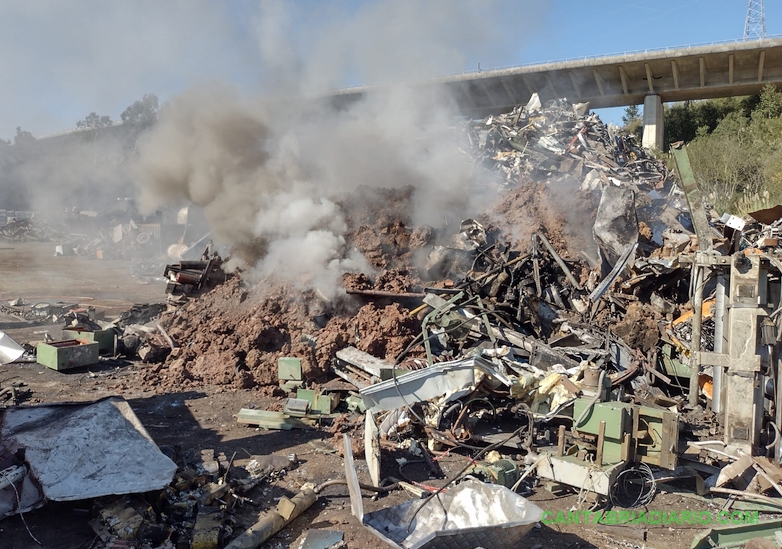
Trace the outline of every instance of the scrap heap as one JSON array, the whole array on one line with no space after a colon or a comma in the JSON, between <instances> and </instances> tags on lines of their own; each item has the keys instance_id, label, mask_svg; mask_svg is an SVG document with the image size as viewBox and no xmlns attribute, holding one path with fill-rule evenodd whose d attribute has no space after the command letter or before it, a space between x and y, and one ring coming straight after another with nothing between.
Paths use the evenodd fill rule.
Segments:
<instances>
[{"instance_id":1,"label":"scrap heap","mask_svg":"<svg viewBox=\"0 0 782 549\"><path fill-rule=\"evenodd\" d=\"M311 326L303 362L332 357L332 371L357 389L347 403L356 410L367 409L380 440L433 453L450 449L499 449L509 455L526 455L524 475L517 460L480 465L483 476L515 488L534 475L589 494L594 501L633 507L652 500L660 470L675 470L680 477L703 477L716 493L747 486L719 472L740 455L752 456L747 466L774 468L774 478L782 478L776 463L780 442L773 430L778 377L770 345L777 340L779 262L764 245L776 246L772 226L758 229L763 237L749 243L732 217L719 217L703 209L696 190L687 195L675 184L672 171L615 129L561 101L542 106L533 98L528 105L466 126L477 164L498 175L501 186L512 186L490 214L464 221L456 234L433 242L423 269L403 271L402 283L389 284L400 272L387 271L375 278L352 275L344 277L348 293L368 301L351 321L333 317L322 331ZM761 337L744 318L729 326L723 311L742 300L755 305L747 319L764 319L766 351L747 350L746 364L736 366L725 353L731 339ZM284 408L291 414L321 407L318 397L305 392ZM753 371L754 383L722 382L738 370ZM728 281L749 270L745 290L731 289ZM685 184L693 175L678 151L675 158ZM777 482L753 485L756 492L782 492ZM756 403L757 417L739 410L748 397ZM572 223L575 216L591 227L591 240ZM289 391L298 381L284 375L280 384ZM633 495L627 481L631 476L642 488ZM305 368L303 379L313 378L318 368ZM278 346L275 360L294 349ZM374 312L375 327L360 317ZM409 232L410 236L429 233L425 227ZM702 344L690 345L696 331ZM737 272L730 272L733 251ZM518 227L524 216L533 220ZM691 219L688 202L697 213Z\"/></svg>"},{"instance_id":2,"label":"scrap heap","mask_svg":"<svg viewBox=\"0 0 782 549\"><path fill-rule=\"evenodd\" d=\"M663 483L678 482L729 507L737 497L765 503L767 511L782 508L770 495L782 495L781 447L782 383L778 347L782 337L782 250L779 246L782 209L756 212L751 220L719 215L703 206L683 148L674 146L673 156L682 185L665 164L581 106L557 101L542 106L535 95L525 107L464 125L476 167L489 175L497 191L497 204L487 212L463 221L457 230L410 225L411 188L356 192L336 200L348 221L347 245L361 252L378 272L345 274L345 294L337 299L272 278L255 285L221 273L219 255L168 266L169 310L153 323L162 338L152 367L140 370L140 382L163 392L208 385L260 390L284 399L275 410L241 409L237 422L276 430L329 425L342 449L354 506L360 506L351 435L365 454L371 485L383 493L381 448L412 457L398 459L400 476L407 461L424 462L432 478L441 477L435 456L449 452L468 453L470 466L440 484L392 481L428 501L445 489L449 497L495 498L492 489L529 493L544 482L554 493L576 492L583 506L637 507L649 504ZM400 506L363 515L362 523L397 546L418 547L411 538L426 535L388 521L410 509ZM541 517L531 503L516 535L521 536ZM250 547L257 525L234 540L228 547ZM310 506L319 491L303 489L297 497ZM298 511L277 520L281 529ZM709 547L705 537L693 546Z\"/></svg>"},{"instance_id":3,"label":"scrap heap","mask_svg":"<svg viewBox=\"0 0 782 549\"><path fill-rule=\"evenodd\" d=\"M62 241L66 239L67 235L60 231L44 223L42 223L31 218L24 219L14 219L9 222L5 222L0 228L0 240L7 241L27 242L28 241ZM0 220L8 220L6 216L0 214Z\"/></svg>"},{"instance_id":4,"label":"scrap heap","mask_svg":"<svg viewBox=\"0 0 782 549\"><path fill-rule=\"evenodd\" d=\"M474 466L461 472L515 490L531 490L541 478L554 490L574 490L592 505L631 507L648 504L665 478L710 488L713 494L736 497L738 488L759 499L782 491L778 432L781 389L775 351L778 339L780 261L773 256L779 222L749 223L703 209L684 154L674 153L687 196L665 164L579 106L557 101L542 107L535 96L527 106L465 125L476 166L494 175L499 202L490 212L464 221L454 235L427 226L411 228L407 214L410 189L382 191L372 199L384 205L384 216L368 215L362 190L340 202L349 222L348 244L362 252L381 274L348 274L343 278L347 298L329 302L316 289L303 295L293 286L269 280L254 290L235 278L161 318L175 349L161 366L143 375L160 388L188 387L204 383L263 388L286 399L282 411L240 410L238 422L284 430L333 417L346 406L349 414L366 413L366 420L335 421L334 433L365 427L363 445L373 484L380 486L380 447L406 450L432 464L433 455L450 450L470 453ZM744 352L735 341L759 341ZM725 310L741 307L728 321ZM423 266L414 267L416 256L424 256ZM747 398L756 403L747 413Z\"/></svg>"}]
</instances>

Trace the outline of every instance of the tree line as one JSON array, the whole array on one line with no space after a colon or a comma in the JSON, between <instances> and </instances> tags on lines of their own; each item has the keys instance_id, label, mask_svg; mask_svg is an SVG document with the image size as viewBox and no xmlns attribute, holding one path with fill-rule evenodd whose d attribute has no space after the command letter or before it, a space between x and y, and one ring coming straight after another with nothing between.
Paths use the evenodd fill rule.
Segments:
<instances>
[{"instance_id":1,"label":"tree line","mask_svg":"<svg viewBox=\"0 0 782 549\"><path fill-rule=\"evenodd\" d=\"M749 212L782 203L782 93L769 83L759 95L677 103L664 106L665 143L686 142L694 174L700 187L719 214L728 213L743 215ZM639 108L627 108L623 120L625 130L640 137L641 127Z\"/></svg>"},{"instance_id":2,"label":"tree line","mask_svg":"<svg viewBox=\"0 0 782 549\"><path fill-rule=\"evenodd\" d=\"M137 138L156 122L161 108L156 95L149 93L129 105L120 115L120 121L115 122L110 116L92 112L76 122L77 131L66 135L37 139L29 132L17 126L15 136L10 140L0 139L0 209L13 210L37 209L46 206L95 208L128 193L127 186L132 184L127 164L134 154Z\"/></svg>"}]
</instances>

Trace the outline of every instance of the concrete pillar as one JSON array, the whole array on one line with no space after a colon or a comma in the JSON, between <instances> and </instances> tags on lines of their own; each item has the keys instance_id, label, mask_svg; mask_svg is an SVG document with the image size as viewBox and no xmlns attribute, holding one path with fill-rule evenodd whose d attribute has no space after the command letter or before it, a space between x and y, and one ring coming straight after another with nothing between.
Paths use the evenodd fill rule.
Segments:
<instances>
[{"instance_id":1,"label":"concrete pillar","mask_svg":"<svg viewBox=\"0 0 782 549\"><path fill-rule=\"evenodd\" d=\"M664 142L664 133L663 110L661 100L658 95L647 95L644 100L643 115L643 126L642 147L663 150Z\"/></svg>"}]
</instances>

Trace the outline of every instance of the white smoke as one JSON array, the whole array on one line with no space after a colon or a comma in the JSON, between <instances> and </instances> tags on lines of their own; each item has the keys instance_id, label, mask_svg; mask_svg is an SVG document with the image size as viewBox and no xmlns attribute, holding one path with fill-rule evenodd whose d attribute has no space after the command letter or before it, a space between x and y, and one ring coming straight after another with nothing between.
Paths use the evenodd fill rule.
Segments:
<instances>
[{"instance_id":1,"label":"white smoke","mask_svg":"<svg viewBox=\"0 0 782 549\"><path fill-rule=\"evenodd\" d=\"M444 215L457 219L478 212L481 199L471 160L464 153L451 99L440 89L411 85L384 85L343 110L292 97L322 95L355 75L380 83L438 75L464 64L465 51L489 41L507 20L490 21L497 8L510 3L472 0L385 0L362 6L355 11L319 6L320 24L304 41L306 53L288 32L300 13L291 13L284 2L264 2L259 20L261 56L268 63L267 74L274 75L272 99L248 99L229 87L212 84L192 89L171 101L156 127L139 145L142 207L153 208L162 203L186 200L202 205L218 239L243 251L243 258L252 261L258 275L275 274L334 295L342 272L370 269L362 257L346 248L344 236L348 223L333 197L359 188L396 188L412 185L415 189L413 223L441 224Z\"/></svg>"}]
</instances>

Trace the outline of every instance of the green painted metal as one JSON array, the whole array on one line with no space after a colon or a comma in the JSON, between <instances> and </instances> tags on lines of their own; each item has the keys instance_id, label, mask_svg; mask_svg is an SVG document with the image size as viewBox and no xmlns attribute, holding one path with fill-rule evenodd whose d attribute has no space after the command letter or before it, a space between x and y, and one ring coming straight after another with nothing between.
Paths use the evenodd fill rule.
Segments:
<instances>
[{"instance_id":1,"label":"green painted metal","mask_svg":"<svg viewBox=\"0 0 782 549\"><path fill-rule=\"evenodd\" d=\"M601 421L606 421L602 454L603 463L612 464L623 461L622 448L625 433L633 433L632 417L632 405L615 402L595 403L583 417L580 423L574 425L575 429L582 433L598 435ZM577 399L574 403L573 417L577 419L581 417L585 409L589 408L591 401L587 399Z\"/></svg>"},{"instance_id":2,"label":"green painted metal","mask_svg":"<svg viewBox=\"0 0 782 549\"><path fill-rule=\"evenodd\" d=\"M296 392L296 398L309 401L310 413L316 413L329 414L333 412L333 411L339 403L339 395L335 393L318 393L317 391L308 389L298 389Z\"/></svg>"},{"instance_id":3,"label":"green painted metal","mask_svg":"<svg viewBox=\"0 0 782 549\"><path fill-rule=\"evenodd\" d=\"M293 428L304 428L310 425L303 419L295 418L282 412L274 411L247 409L241 409L237 417L237 423L241 424L261 426L268 429L283 430L289 430Z\"/></svg>"},{"instance_id":4,"label":"green painted metal","mask_svg":"<svg viewBox=\"0 0 782 549\"><path fill-rule=\"evenodd\" d=\"M659 361L662 365L662 369L667 376L686 378L690 378L690 370L689 366L681 362L673 357L673 346L665 343L662 347L662 353Z\"/></svg>"},{"instance_id":5,"label":"green painted metal","mask_svg":"<svg viewBox=\"0 0 782 549\"><path fill-rule=\"evenodd\" d=\"M302 363L301 359L292 357L282 357L278 359L278 379L281 381L302 381Z\"/></svg>"},{"instance_id":6,"label":"green painted metal","mask_svg":"<svg viewBox=\"0 0 782 549\"><path fill-rule=\"evenodd\" d=\"M39 343L36 350L36 358L38 363L52 369L60 371L95 364L99 362L99 343L90 341L73 339L49 343Z\"/></svg>"},{"instance_id":7,"label":"green painted metal","mask_svg":"<svg viewBox=\"0 0 782 549\"><path fill-rule=\"evenodd\" d=\"M774 539L776 532L782 530L782 520L773 520L771 521L762 521L755 523L741 524L717 527L697 535L694 539L691 549L710 549L714 547L726 548L731 547L743 547L749 539L762 538ZM751 512L736 512L740 515L748 514L747 522L751 522Z\"/></svg>"},{"instance_id":8,"label":"green painted metal","mask_svg":"<svg viewBox=\"0 0 782 549\"><path fill-rule=\"evenodd\" d=\"M624 460L635 460L669 469L675 469L679 430L677 414L671 411L619 402L605 402L592 405L590 399L583 398L575 400L573 415L574 419L583 418L574 428L582 434L598 435L601 420L606 422L603 446L603 462L608 464L620 462ZM629 440L625 442L625 435L630 435Z\"/></svg>"},{"instance_id":9,"label":"green painted metal","mask_svg":"<svg viewBox=\"0 0 782 549\"><path fill-rule=\"evenodd\" d=\"M425 316L422 322L422 336L427 359L427 364L433 364L433 360L428 330L428 326L433 324L445 328L456 325L461 321L458 318L450 316L447 311L456 303L464 297L464 292L459 292L440 307L435 309Z\"/></svg>"},{"instance_id":10,"label":"green painted metal","mask_svg":"<svg viewBox=\"0 0 782 549\"><path fill-rule=\"evenodd\" d=\"M708 251L712 249L712 242L711 233L702 197L693 173L685 146L683 142L679 142L671 145L671 150L680 182L686 197L695 231L698 238L698 247L700 251Z\"/></svg>"},{"instance_id":11,"label":"green painted metal","mask_svg":"<svg viewBox=\"0 0 782 549\"><path fill-rule=\"evenodd\" d=\"M113 354L115 350L115 332L112 330L106 330L86 331L63 329L62 332L62 340L79 339L90 341L96 341L99 345L99 352Z\"/></svg>"},{"instance_id":12,"label":"green painted metal","mask_svg":"<svg viewBox=\"0 0 782 549\"><path fill-rule=\"evenodd\" d=\"M348 410L358 412L362 414L366 412L366 407L363 400L360 396L350 395L345 400Z\"/></svg>"},{"instance_id":13,"label":"green painted metal","mask_svg":"<svg viewBox=\"0 0 782 549\"><path fill-rule=\"evenodd\" d=\"M631 405L617 402L609 402L605 403L596 403L591 409L575 427L579 432L597 435L601 421L606 421L605 438L620 440L626 432L632 432L632 425L631 420L632 414ZM573 414L574 418L579 418L585 409L591 404L589 399L582 398L575 401Z\"/></svg>"}]
</instances>

